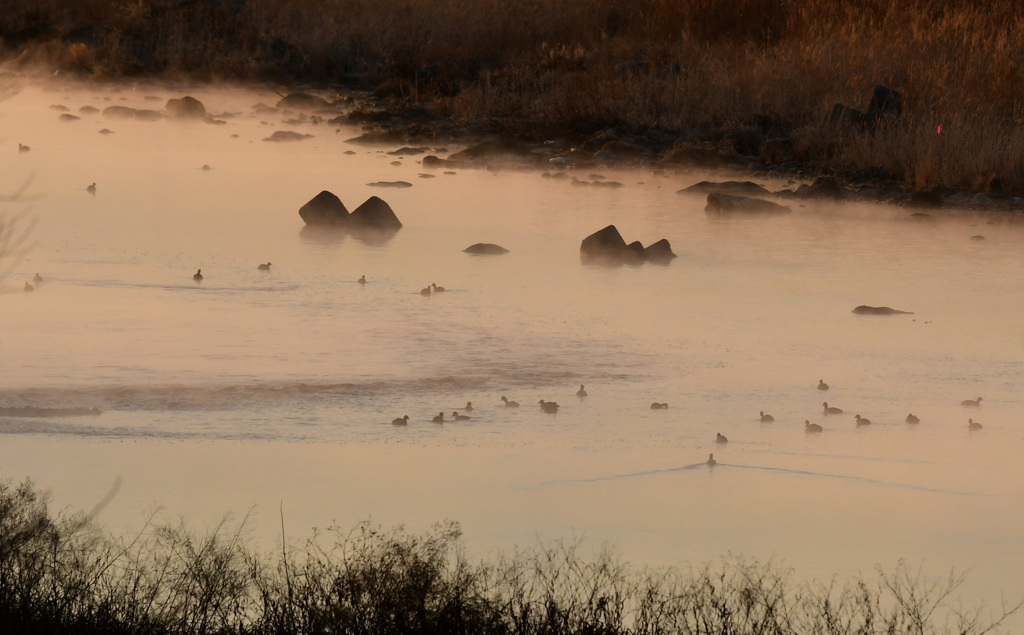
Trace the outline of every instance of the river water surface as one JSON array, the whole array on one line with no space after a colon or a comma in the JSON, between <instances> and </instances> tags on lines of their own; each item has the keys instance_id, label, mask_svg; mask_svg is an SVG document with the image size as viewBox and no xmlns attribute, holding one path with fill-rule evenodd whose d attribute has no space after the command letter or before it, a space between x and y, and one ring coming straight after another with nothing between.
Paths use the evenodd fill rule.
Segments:
<instances>
[{"instance_id":1,"label":"river water surface","mask_svg":"<svg viewBox=\"0 0 1024 635\"><path fill-rule=\"evenodd\" d=\"M253 539L269 545L280 539L281 512L292 539L335 522L344 527L366 519L419 531L444 518L459 521L474 553L581 535L594 548L606 541L635 564L699 563L731 554L782 561L801 577L825 580L892 568L901 557L932 575L971 569L965 595L990 602L1024 597L1024 403L1024 226L1004 217L968 214L913 217L899 208L802 202L787 216L715 219L704 213L704 198L676 193L697 181L738 175L588 167L557 173L517 169L424 169L420 156L388 155L398 147L351 144L359 129L290 120L300 115L253 109L280 99L274 92L125 87L77 89L50 85L10 89L0 104L0 195L29 186L17 201L0 202L0 213L35 218L30 250L0 286L0 407L99 407L100 416L0 419L0 478L36 480L60 508L89 509L121 484L98 518L117 532L140 527L155 506L198 527L248 514ZM385 239L304 231L297 208L326 188L352 209L374 194L389 202L405 227ZM667 265L607 267L580 263L579 240L612 222L628 241L668 238L679 257ZM224 124L109 119L80 107L119 105L157 110L184 93L198 97ZM850 313L859 304L890 306L915 313L878 318ZM476 242L498 243L511 251L502 256L470 256L461 250ZM431 416L462 409L471 400L470 420L434 425ZM314 135L293 143L263 142L276 129ZM619 182L621 187L574 186L571 178ZM541 413L539 399L559 402L557 415ZM427 151L445 157L461 146L437 144ZM433 282L448 290L428 298L418 292ZM21 289L38 272L43 280L31 294ZM823 415L822 401L844 409L842 415ZM413 187L383 188L369 184L402 180ZM804 420L824 426L821 434L805 434ZM980 409L960 405L981 395ZM856 413L874 422L858 429ZM523 405L505 409L502 395ZM985 426L969 432L969 417Z\"/></svg>"}]
</instances>

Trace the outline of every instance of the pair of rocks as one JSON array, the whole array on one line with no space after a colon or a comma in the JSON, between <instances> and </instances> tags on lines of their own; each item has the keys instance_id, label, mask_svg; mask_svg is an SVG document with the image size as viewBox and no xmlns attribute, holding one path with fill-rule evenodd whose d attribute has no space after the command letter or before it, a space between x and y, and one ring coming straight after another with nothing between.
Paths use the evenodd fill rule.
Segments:
<instances>
[{"instance_id":1,"label":"pair of rocks","mask_svg":"<svg viewBox=\"0 0 1024 635\"><path fill-rule=\"evenodd\" d=\"M402 225L391 207L379 197L372 196L350 213L339 198L334 193L324 190L300 208L299 215L308 226L321 226L332 227L347 226L374 227L384 229L400 229Z\"/></svg>"},{"instance_id":2,"label":"pair of rocks","mask_svg":"<svg viewBox=\"0 0 1024 635\"><path fill-rule=\"evenodd\" d=\"M677 256L672 251L668 239L662 239L646 247L637 241L627 244L615 226L610 225L590 235L582 241L580 249L581 258L587 261L610 262L628 262L639 263L646 262L667 263Z\"/></svg>"}]
</instances>

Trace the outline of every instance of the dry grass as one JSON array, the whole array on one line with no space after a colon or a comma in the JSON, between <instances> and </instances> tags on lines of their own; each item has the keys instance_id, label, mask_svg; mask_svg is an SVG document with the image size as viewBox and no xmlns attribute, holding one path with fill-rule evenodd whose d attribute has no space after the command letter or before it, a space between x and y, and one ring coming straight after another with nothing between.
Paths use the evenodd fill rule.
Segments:
<instances>
[{"instance_id":1,"label":"dry grass","mask_svg":"<svg viewBox=\"0 0 1024 635\"><path fill-rule=\"evenodd\" d=\"M242 523L224 523L204 533L191 530L184 523L161 525L151 522L139 534L126 538L111 536L84 514L51 514L45 499L31 483L0 482L0 633L162 634L290 634L294 633L540 635L584 634L639 635L731 633L735 635L821 633L836 635L935 634L978 635L996 630L1022 606L963 608L955 598L964 576L931 577L900 562L891 574L879 569L874 579L857 578L845 584L793 581L792 572L775 563L732 557L697 567L635 569L624 564L607 548L584 555L579 541L547 543L473 563L465 554L458 525L443 522L422 535L361 524L347 531L336 528L315 535L300 547L283 544L280 552L267 555L252 551Z\"/></svg>"},{"instance_id":2,"label":"dry grass","mask_svg":"<svg viewBox=\"0 0 1024 635\"><path fill-rule=\"evenodd\" d=\"M728 158L746 156L842 173L883 167L909 187L976 188L994 182L1007 191L1024 192L1022 127L1024 118L1024 12L1018 0L910 0L896 3L877 0L339 0L23 0L0 16L7 55L97 77L163 75L201 80L230 79L303 82L371 88L389 82L393 92L463 126L526 135L559 135L583 139L605 128L633 137L657 130L663 144L705 149ZM876 83L904 94L903 118L873 133L829 128L824 124L834 103L864 109ZM941 122L949 136L933 134Z\"/></svg>"}]
</instances>

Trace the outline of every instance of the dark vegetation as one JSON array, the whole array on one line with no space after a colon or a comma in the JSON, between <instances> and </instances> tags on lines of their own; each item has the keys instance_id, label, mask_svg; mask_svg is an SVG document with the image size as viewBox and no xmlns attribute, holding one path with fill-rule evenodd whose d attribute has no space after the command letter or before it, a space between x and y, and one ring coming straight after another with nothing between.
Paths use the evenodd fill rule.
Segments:
<instances>
[{"instance_id":1,"label":"dark vegetation","mask_svg":"<svg viewBox=\"0 0 1024 635\"><path fill-rule=\"evenodd\" d=\"M605 548L590 556L581 555L580 542L544 544L474 563L465 553L458 525L443 522L422 535L361 524L348 531L332 528L297 547L283 541L281 551L262 555L251 549L243 522L234 527L225 522L207 532L196 532L183 525L151 524L130 538L110 536L85 514L51 513L44 496L29 481L21 484L0 481L0 633L247 634L336 633L367 634L467 633L512 635L549 634L822 634L845 635L958 633L964 635L991 632L1020 607L1004 607L993 615L983 607L963 609L954 596L964 577L929 578L902 563L891 574L879 570L874 580L793 583L791 572L780 565L733 557L694 568L630 569Z\"/></svg>"},{"instance_id":2,"label":"dark vegetation","mask_svg":"<svg viewBox=\"0 0 1024 635\"><path fill-rule=\"evenodd\" d=\"M0 12L0 53L20 69L36 65L97 79L155 77L203 81L259 81L375 91L387 115L398 113L416 121L409 134L492 134L528 140L564 139L591 153L603 149L615 156L700 165L729 163L836 176L847 182L890 182L911 190L952 188L998 195L1024 192L1024 15L1017 0L476 0L18 0ZM834 106L865 111L877 84L900 92L902 113L866 123L856 116L829 123Z\"/></svg>"}]
</instances>

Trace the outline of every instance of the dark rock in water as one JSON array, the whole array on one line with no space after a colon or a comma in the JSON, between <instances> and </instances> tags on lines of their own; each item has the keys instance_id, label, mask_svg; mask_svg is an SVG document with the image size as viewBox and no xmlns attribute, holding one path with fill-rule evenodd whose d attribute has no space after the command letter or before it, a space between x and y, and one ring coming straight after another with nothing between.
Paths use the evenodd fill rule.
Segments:
<instances>
[{"instance_id":1,"label":"dark rock in water","mask_svg":"<svg viewBox=\"0 0 1024 635\"><path fill-rule=\"evenodd\" d=\"M321 97L302 92L295 92L288 95L280 100L275 106L280 109L312 110L329 108L331 104Z\"/></svg>"},{"instance_id":2,"label":"dark rock in water","mask_svg":"<svg viewBox=\"0 0 1024 635\"><path fill-rule=\"evenodd\" d=\"M943 206L943 192L939 189L933 188L913 192L907 205L911 207L930 208L938 208Z\"/></svg>"},{"instance_id":3,"label":"dark rock in water","mask_svg":"<svg viewBox=\"0 0 1024 635\"><path fill-rule=\"evenodd\" d=\"M640 241L633 241L627 245L627 248L634 260L641 262L647 259L644 247Z\"/></svg>"},{"instance_id":4,"label":"dark rock in water","mask_svg":"<svg viewBox=\"0 0 1024 635\"><path fill-rule=\"evenodd\" d=\"M124 119L131 119L135 117L136 109L124 106L114 105L106 108L102 111L102 115L107 118Z\"/></svg>"},{"instance_id":5,"label":"dark rock in water","mask_svg":"<svg viewBox=\"0 0 1024 635\"><path fill-rule=\"evenodd\" d=\"M62 113L59 117L59 121L77 121L82 119L78 116L67 113Z\"/></svg>"},{"instance_id":6,"label":"dark rock in water","mask_svg":"<svg viewBox=\"0 0 1024 635\"><path fill-rule=\"evenodd\" d=\"M324 190L300 208L299 215L307 225L339 225L346 224L350 216L346 208L338 197L332 193Z\"/></svg>"},{"instance_id":7,"label":"dark rock in water","mask_svg":"<svg viewBox=\"0 0 1024 635\"><path fill-rule=\"evenodd\" d=\"M617 229L614 225L610 225L590 235L583 240L580 248L581 256L587 258L621 258L629 254L628 246Z\"/></svg>"},{"instance_id":8,"label":"dark rock in water","mask_svg":"<svg viewBox=\"0 0 1024 635\"><path fill-rule=\"evenodd\" d=\"M708 214L725 214L740 213L763 214L783 214L792 212L790 208L767 200L750 197L726 194L710 193L707 197L707 202L705 210Z\"/></svg>"},{"instance_id":9,"label":"dark rock in water","mask_svg":"<svg viewBox=\"0 0 1024 635\"><path fill-rule=\"evenodd\" d=\"M677 194L687 194L694 193L701 194L712 193L736 195L749 196L767 196L771 194L767 189L755 183L749 181L741 182L735 181L715 182L703 181L698 183L677 191Z\"/></svg>"},{"instance_id":10,"label":"dark rock in water","mask_svg":"<svg viewBox=\"0 0 1024 635\"><path fill-rule=\"evenodd\" d=\"M390 188L405 188L412 187L411 183L404 181L379 181L377 182L368 183L367 185L371 187Z\"/></svg>"},{"instance_id":11,"label":"dark rock in water","mask_svg":"<svg viewBox=\"0 0 1024 635\"><path fill-rule=\"evenodd\" d=\"M407 156L423 154L426 150L423 148L403 147L396 150L387 152L388 155L399 156Z\"/></svg>"},{"instance_id":12,"label":"dark rock in water","mask_svg":"<svg viewBox=\"0 0 1024 635\"><path fill-rule=\"evenodd\" d=\"M893 309L889 307L879 307L864 305L860 305L852 310L853 313L861 315L883 315L906 314L913 314L913 312L904 311Z\"/></svg>"},{"instance_id":13,"label":"dark rock in water","mask_svg":"<svg viewBox=\"0 0 1024 635\"><path fill-rule=\"evenodd\" d=\"M509 252L509 250L495 244L477 243L463 250L466 253L477 255L501 255Z\"/></svg>"},{"instance_id":14,"label":"dark rock in water","mask_svg":"<svg viewBox=\"0 0 1024 635\"><path fill-rule=\"evenodd\" d=\"M168 101L165 106L165 110L169 116L177 118L188 118L201 119L205 117L207 113L204 105L198 100L190 96L186 96L182 98L173 98Z\"/></svg>"},{"instance_id":15,"label":"dark rock in water","mask_svg":"<svg viewBox=\"0 0 1024 635\"><path fill-rule=\"evenodd\" d=\"M93 106L87 105L79 108L79 112L84 115L90 115L95 114L100 112L100 110Z\"/></svg>"},{"instance_id":16,"label":"dark rock in water","mask_svg":"<svg viewBox=\"0 0 1024 635\"><path fill-rule=\"evenodd\" d=\"M838 182L834 177L818 177L811 185L800 186L797 190L796 195L801 198L821 198L835 200L841 200L846 199L849 195L849 191Z\"/></svg>"},{"instance_id":17,"label":"dark rock in water","mask_svg":"<svg viewBox=\"0 0 1024 635\"><path fill-rule=\"evenodd\" d=\"M263 139L263 141L278 142L300 141L311 137L314 135L307 134L303 134L291 131L283 131L279 130L274 132L271 136Z\"/></svg>"},{"instance_id":18,"label":"dark rock in water","mask_svg":"<svg viewBox=\"0 0 1024 635\"><path fill-rule=\"evenodd\" d=\"M422 166L425 168L437 168L450 166L454 165L454 162L446 159L442 159L434 155L428 155L422 159Z\"/></svg>"},{"instance_id":19,"label":"dark rock in water","mask_svg":"<svg viewBox=\"0 0 1024 635\"><path fill-rule=\"evenodd\" d=\"M349 217L351 223L364 226L370 226L380 228L401 228L402 224L399 220L390 206L380 198L373 196L368 199L351 213Z\"/></svg>"},{"instance_id":20,"label":"dark rock in water","mask_svg":"<svg viewBox=\"0 0 1024 635\"><path fill-rule=\"evenodd\" d=\"M648 261L653 262L667 262L678 256L673 253L668 239L662 239L644 248L644 253Z\"/></svg>"}]
</instances>

